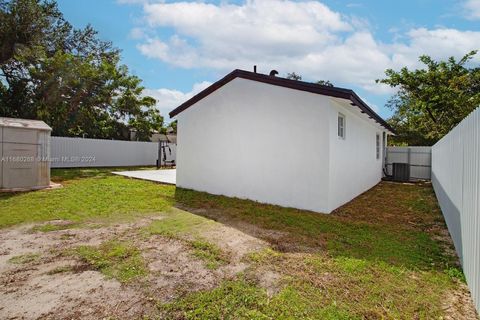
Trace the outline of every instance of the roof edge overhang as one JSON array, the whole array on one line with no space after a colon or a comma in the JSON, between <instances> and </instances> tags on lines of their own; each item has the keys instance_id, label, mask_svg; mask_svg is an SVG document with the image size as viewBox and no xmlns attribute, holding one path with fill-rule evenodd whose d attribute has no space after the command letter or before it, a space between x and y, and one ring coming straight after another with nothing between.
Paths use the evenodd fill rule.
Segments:
<instances>
[{"instance_id":1,"label":"roof edge overhang","mask_svg":"<svg viewBox=\"0 0 480 320\"><path fill-rule=\"evenodd\" d=\"M43 121L41 120L30 119L18 118L4 117L0 117L0 128L9 128L20 129L35 130L48 131L52 131L52 128Z\"/></svg>"},{"instance_id":2,"label":"roof edge overhang","mask_svg":"<svg viewBox=\"0 0 480 320\"><path fill-rule=\"evenodd\" d=\"M293 89L303 91L339 98L350 100L351 105L358 107L362 113L365 113L368 117L382 126L393 134L395 133L392 127L369 107L353 90L343 88L326 86L313 83L306 82L271 76L242 70L236 69L221 79L197 94L170 112L169 115L172 118L185 110L231 81L236 78L240 78Z\"/></svg>"}]
</instances>

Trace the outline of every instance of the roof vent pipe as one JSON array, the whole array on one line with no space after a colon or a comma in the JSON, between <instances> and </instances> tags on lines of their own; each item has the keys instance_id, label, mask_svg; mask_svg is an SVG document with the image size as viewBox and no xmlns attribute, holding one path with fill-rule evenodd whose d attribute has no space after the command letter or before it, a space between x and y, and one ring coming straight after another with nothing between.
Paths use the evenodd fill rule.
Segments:
<instances>
[{"instance_id":1,"label":"roof vent pipe","mask_svg":"<svg viewBox=\"0 0 480 320\"><path fill-rule=\"evenodd\" d=\"M271 70L269 75L273 77L276 77L274 76L278 75L278 71L274 70Z\"/></svg>"},{"instance_id":2,"label":"roof vent pipe","mask_svg":"<svg viewBox=\"0 0 480 320\"><path fill-rule=\"evenodd\" d=\"M253 68L254 73L257 73L257 67L255 64Z\"/></svg>"}]
</instances>

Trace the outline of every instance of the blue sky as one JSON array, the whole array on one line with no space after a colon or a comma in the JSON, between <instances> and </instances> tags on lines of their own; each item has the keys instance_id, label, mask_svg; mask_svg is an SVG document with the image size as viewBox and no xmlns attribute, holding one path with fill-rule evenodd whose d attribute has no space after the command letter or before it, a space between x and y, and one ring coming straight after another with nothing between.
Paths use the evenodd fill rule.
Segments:
<instances>
[{"instance_id":1,"label":"blue sky","mask_svg":"<svg viewBox=\"0 0 480 320\"><path fill-rule=\"evenodd\" d=\"M157 97L159 110L169 121L167 112L235 68L252 69L256 63L260 72L268 73L272 69L278 70L281 75L294 71L302 75L305 81L329 80L338 86L352 88L384 118L392 114L385 104L394 91L384 86L375 84L374 80L382 76L385 68L418 67L418 55L426 53L439 59L454 56L459 57L473 49L480 49L480 0L364 1L360 0L342 1L336 0L320 1L258 0L236 1L166 1L144 0L58 0L59 6L67 19L77 28L90 24L98 31L102 39L109 40L122 50L123 63L136 75L143 79L147 94ZM475 58L475 63L480 62L480 54Z\"/></svg>"}]
</instances>

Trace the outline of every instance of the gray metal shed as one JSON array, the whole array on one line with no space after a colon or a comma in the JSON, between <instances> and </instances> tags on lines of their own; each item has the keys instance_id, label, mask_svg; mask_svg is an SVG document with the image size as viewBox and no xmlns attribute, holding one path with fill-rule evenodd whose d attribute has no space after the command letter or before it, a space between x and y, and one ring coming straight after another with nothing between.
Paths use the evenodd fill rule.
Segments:
<instances>
[{"instance_id":1,"label":"gray metal shed","mask_svg":"<svg viewBox=\"0 0 480 320\"><path fill-rule=\"evenodd\" d=\"M42 121L0 117L0 190L37 189L50 186L50 139L51 129L46 123Z\"/></svg>"}]
</instances>

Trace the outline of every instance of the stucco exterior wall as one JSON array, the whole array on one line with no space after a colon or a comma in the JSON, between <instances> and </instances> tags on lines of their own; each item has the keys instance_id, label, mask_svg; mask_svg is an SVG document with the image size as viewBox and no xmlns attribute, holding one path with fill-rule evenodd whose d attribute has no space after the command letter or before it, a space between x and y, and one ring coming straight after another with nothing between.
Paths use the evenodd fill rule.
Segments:
<instances>
[{"instance_id":1,"label":"stucco exterior wall","mask_svg":"<svg viewBox=\"0 0 480 320\"><path fill-rule=\"evenodd\" d=\"M178 115L177 186L215 194L249 199L283 206L328 213L377 184L382 176L382 160L383 156L382 139L383 128L351 105L349 101L244 79L236 78ZM341 140L337 133L337 123L338 111L346 116L346 138ZM380 134L380 158L376 159L376 133Z\"/></svg>"},{"instance_id":2,"label":"stucco exterior wall","mask_svg":"<svg viewBox=\"0 0 480 320\"><path fill-rule=\"evenodd\" d=\"M178 115L177 186L211 193L250 199L278 205L322 212L329 212L329 152L328 97L237 78Z\"/></svg>"},{"instance_id":3,"label":"stucco exterior wall","mask_svg":"<svg viewBox=\"0 0 480 320\"><path fill-rule=\"evenodd\" d=\"M376 185L382 179L382 160L385 152L382 147L382 135L385 130L373 121L368 119L366 115L360 113L359 109L350 105L349 102L336 101L332 101L329 115L330 141L330 191L329 212L346 203L365 191ZM338 137L337 130L337 117L340 112L346 117L345 135L345 139ZM380 136L380 156L378 160L376 157L376 136L377 132Z\"/></svg>"}]
</instances>

